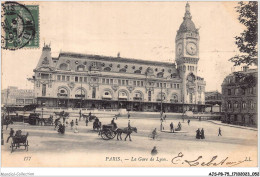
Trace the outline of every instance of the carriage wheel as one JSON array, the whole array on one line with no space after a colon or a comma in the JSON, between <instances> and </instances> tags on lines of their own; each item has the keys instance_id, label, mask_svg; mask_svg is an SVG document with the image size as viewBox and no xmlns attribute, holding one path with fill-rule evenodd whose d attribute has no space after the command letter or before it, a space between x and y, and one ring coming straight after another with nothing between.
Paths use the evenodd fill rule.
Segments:
<instances>
[{"instance_id":1,"label":"carriage wheel","mask_svg":"<svg viewBox=\"0 0 260 177\"><path fill-rule=\"evenodd\" d=\"M28 140L26 140L25 148L27 152L28 150L28 145L29 147Z\"/></svg>"},{"instance_id":2,"label":"carriage wheel","mask_svg":"<svg viewBox=\"0 0 260 177\"><path fill-rule=\"evenodd\" d=\"M106 136L110 139L113 139L116 135L116 133L114 131L110 130L106 132Z\"/></svg>"},{"instance_id":3,"label":"carriage wheel","mask_svg":"<svg viewBox=\"0 0 260 177\"><path fill-rule=\"evenodd\" d=\"M107 135L105 131L101 131L101 135L102 139L107 140L111 139L107 136Z\"/></svg>"}]
</instances>

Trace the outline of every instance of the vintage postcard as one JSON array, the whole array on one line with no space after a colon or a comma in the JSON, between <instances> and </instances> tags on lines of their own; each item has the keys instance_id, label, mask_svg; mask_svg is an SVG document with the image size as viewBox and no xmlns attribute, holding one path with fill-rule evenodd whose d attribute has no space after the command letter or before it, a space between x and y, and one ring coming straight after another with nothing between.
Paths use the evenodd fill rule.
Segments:
<instances>
[{"instance_id":1,"label":"vintage postcard","mask_svg":"<svg viewBox=\"0 0 260 177\"><path fill-rule=\"evenodd\" d=\"M258 47L258 1L235 2L231 1L219 2L95 2L76 2L2 1L1 6L1 56L2 62L1 113L1 167L204 167L258 167L258 115L257 111L258 99Z\"/></svg>"}]
</instances>

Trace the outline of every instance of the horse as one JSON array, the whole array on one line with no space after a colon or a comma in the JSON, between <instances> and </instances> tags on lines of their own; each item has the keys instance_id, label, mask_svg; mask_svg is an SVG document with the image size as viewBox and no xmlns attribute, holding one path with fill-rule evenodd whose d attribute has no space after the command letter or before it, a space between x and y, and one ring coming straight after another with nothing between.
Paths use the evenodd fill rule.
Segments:
<instances>
[{"instance_id":1,"label":"horse","mask_svg":"<svg viewBox=\"0 0 260 177\"><path fill-rule=\"evenodd\" d=\"M117 135L117 140L119 140L118 136L120 136L120 140L122 140L122 136L121 138L122 133L126 134L125 140L125 142L128 136L129 138L129 140L132 141L131 139L131 135L130 137L131 133L135 132L136 134L137 132L137 128L135 127L130 127L132 128L127 127L125 128L119 128L115 130L117 131L115 131Z\"/></svg>"},{"instance_id":2,"label":"horse","mask_svg":"<svg viewBox=\"0 0 260 177\"><path fill-rule=\"evenodd\" d=\"M54 121L55 125L54 129L56 129L56 128L60 123L61 125L60 118L56 118L58 119L55 119L55 123Z\"/></svg>"}]
</instances>

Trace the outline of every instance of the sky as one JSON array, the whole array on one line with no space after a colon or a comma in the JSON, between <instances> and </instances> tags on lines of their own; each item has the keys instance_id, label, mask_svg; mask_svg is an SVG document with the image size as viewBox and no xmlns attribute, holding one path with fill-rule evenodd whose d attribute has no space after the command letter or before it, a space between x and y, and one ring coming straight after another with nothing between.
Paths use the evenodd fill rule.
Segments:
<instances>
[{"instance_id":1,"label":"sky","mask_svg":"<svg viewBox=\"0 0 260 177\"><path fill-rule=\"evenodd\" d=\"M33 84L25 79L33 76L33 72L39 60L44 42L51 43L52 57L57 57L61 51L112 56L117 56L118 51L122 57L156 61L175 62L175 41L176 33L183 20L186 2L34 2L40 6L40 47L37 49L21 49L14 51L2 50L2 89L12 86L16 86L22 89L33 89ZM190 9L193 21L199 30L200 38L200 59L198 65L198 75L204 78L206 82L206 91L221 90L221 85L225 76L231 73L231 69L234 64L227 60L238 53L234 37L238 35L244 30L244 26L239 23L237 14L234 8L238 2L190 2ZM234 69L239 71L241 66Z\"/></svg>"}]
</instances>

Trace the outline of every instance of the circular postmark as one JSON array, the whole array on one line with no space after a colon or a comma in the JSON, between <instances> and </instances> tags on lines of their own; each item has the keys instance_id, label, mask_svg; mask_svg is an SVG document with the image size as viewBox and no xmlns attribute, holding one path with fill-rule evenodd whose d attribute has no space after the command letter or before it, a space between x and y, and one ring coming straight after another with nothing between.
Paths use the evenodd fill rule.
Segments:
<instances>
[{"instance_id":1,"label":"circular postmark","mask_svg":"<svg viewBox=\"0 0 260 177\"><path fill-rule=\"evenodd\" d=\"M2 28L1 43L2 48L12 50L14 50L22 48L28 44L33 38L34 40L35 32L35 22L33 17L29 9L25 6L16 2L6 2L2 4L1 14L2 18L1 25Z\"/></svg>"}]
</instances>

